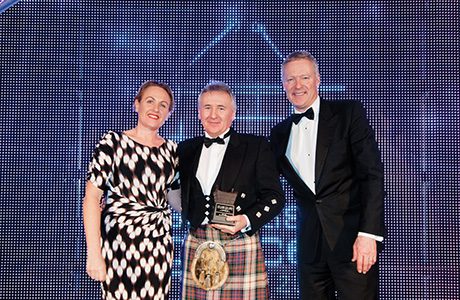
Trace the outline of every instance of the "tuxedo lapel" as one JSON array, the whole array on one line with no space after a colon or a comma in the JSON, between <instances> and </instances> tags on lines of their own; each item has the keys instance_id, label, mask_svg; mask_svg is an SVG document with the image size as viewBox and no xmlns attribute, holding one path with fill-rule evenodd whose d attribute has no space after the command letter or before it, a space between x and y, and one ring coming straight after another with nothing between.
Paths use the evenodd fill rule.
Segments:
<instances>
[{"instance_id":1,"label":"tuxedo lapel","mask_svg":"<svg viewBox=\"0 0 460 300\"><path fill-rule=\"evenodd\" d=\"M281 153L285 154L289 140L290 133L292 125L292 116L290 116L281 123L280 129L278 134L278 138L280 147L280 153Z\"/></svg>"},{"instance_id":2,"label":"tuxedo lapel","mask_svg":"<svg viewBox=\"0 0 460 300\"><path fill-rule=\"evenodd\" d=\"M194 145L194 153L193 162L191 166L191 174L193 178L194 176L195 178L198 167L199 161L201 154L203 142L203 137L200 137L199 141Z\"/></svg>"},{"instance_id":3,"label":"tuxedo lapel","mask_svg":"<svg viewBox=\"0 0 460 300\"><path fill-rule=\"evenodd\" d=\"M198 137L191 143L190 147L191 148L184 152L189 155L183 159L180 163L185 164L186 162L190 162L185 166L180 169L185 170L186 173L184 177L188 179L186 183L184 188L188 191L190 189L190 185L193 181L196 176L199 160L201 153L203 141L203 137Z\"/></svg>"},{"instance_id":4,"label":"tuxedo lapel","mask_svg":"<svg viewBox=\"0 0 460 300\"><path fill-rule=\"evenodd\" d=\"M230 135L229 143L225 152L221 167L217 178L221 178L218 188L224 191L231 191L235 184L237 180L243 161L247 147L247 143L242 143L238 133L234 132Z\"/></svg>"},{"instance_id":5,"label":"tuxedo lapel","mask_svg":"<svg viewBox=\"0 0 460 300\"><path fill-rule=\"evenodd\" d=\"M318 127L317 140L316 152L315 173L315 187L318 194L318 188L321 181L321 175L323 168L333 136L335 125L335 121L333 120L334 114L331 107L327 101L320 101L320 110Z\"/></svg>"}]
</instances>

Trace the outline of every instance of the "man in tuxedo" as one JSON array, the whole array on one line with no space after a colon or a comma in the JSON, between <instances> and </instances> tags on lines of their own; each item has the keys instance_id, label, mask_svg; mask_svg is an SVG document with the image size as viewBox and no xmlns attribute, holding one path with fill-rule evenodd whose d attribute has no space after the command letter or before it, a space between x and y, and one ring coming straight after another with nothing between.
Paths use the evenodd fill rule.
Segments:
<instances>
[{"instance_id":1,"label":"man in tuxedo","mask_svg":"<svg viewBox=\"0 0 460 300\"><path fill-rule=\"evenodd\" d=\"M378 299L377 241L382 241L384 232L383 217L383 169L377 144L363 108L359 102L349 101L327 101L319 97L320 76L317 61L308 51L298 51L290 54L282 63L282 83L287 97L296 112L272 128L270 140L280 171L292 187L298 207L297 248L300 294L302 299L335 299L336 290L340 299Z\"/></svg>"},{"instance_id":2,"label":"man in tuxedo","mask_svg":"<svg viewBox=\"0 0 460 300\"><path fill-rule=\"evenodd\" d=\"M204 129L204 135L183 141L178 146L181 194L182 219L189 222L189 230L183 245L182 299L268 299L268 284L265 264L258 232L261 227L278 215L284 206L285 201L274 157L266 138L237 133L231 128L236 112L235 98L230 88L222 82L212 82L201 90L198 101L198 116ZM222 214L222 204L220 198L216 199L220 191L234 200L234 216L223 217L229 224L217 223L216 211ZM219 254L211 259L211 249L218 250ZM211 270L220 269L217 273Z\"/></svg>"}]
</instances>

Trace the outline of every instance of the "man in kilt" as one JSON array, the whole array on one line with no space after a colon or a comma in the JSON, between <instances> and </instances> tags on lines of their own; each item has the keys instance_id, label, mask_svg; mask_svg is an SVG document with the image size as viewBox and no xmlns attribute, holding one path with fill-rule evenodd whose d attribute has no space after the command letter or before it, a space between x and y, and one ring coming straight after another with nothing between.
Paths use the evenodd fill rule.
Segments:
<instances>
[{"instance_id":1,"label":"man in kilt","mask_svg":"<svg viewBox=\"0 0 460 300\"><path fill-rule=\"evenodd\" d=\"M198 115L206 135L182 141L178 146L181 193L182 219L188 223L189 229L183 244L182 258L183 266L181 295L183 299L269 299L267 274L258 230L280 213L285 203L284 195L281 187L274 157L266 138L236 132L231 128L236 112L235 98L230 88L223 82L211 82L201 90L198 101Z\"/></svg>"}]
</instances>

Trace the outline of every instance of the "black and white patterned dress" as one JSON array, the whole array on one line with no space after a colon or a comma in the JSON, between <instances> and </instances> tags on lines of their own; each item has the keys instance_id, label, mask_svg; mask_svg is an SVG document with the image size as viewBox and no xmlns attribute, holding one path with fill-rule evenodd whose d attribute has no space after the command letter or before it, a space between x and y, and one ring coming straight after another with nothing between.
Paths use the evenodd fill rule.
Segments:
<instances>
[{"instance_id":1,"label":"black and white patterned dress","mask_svg":"<svg viewBox=\"0 0 460 300\"><path fill-rule=\"evenodd\" d=\"M178 159L176 153L177 144L169 140L158 147L150 147L137 143L125 134L109 131L102 138L95 149L88 170L88 179L99 188L105 191L106 195L102 210L101 227L102 253L106 263L107 271L106 281L102 283L103 299L167 299L171 283L171 272L173 257L173 243L171 235L171 213L167 205L165 194L175 176Z\"/></svg>"}]
</instances>

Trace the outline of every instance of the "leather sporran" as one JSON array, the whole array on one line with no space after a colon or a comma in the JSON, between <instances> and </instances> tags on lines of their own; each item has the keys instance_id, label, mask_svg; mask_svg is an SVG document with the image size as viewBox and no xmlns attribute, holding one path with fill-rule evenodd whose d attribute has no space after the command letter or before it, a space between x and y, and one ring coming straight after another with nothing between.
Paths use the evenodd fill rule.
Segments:
<instances>
[{"instance_id":1,"label":"leather sporran","mask_svg":"<svg viewBox=\"0 0 460 300\"><path fill-rule=\"evenodd\" d=\"M229 267L226 258L226 254L223 246L216 242L210 241L206 241L198 246L195 255L191 265L191 271L194 282L201 288L205 290L215 290L221 287L227 279L229 274Z\"/></svg>"}]
</instances>

